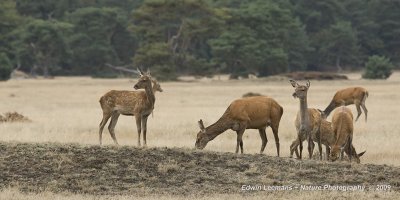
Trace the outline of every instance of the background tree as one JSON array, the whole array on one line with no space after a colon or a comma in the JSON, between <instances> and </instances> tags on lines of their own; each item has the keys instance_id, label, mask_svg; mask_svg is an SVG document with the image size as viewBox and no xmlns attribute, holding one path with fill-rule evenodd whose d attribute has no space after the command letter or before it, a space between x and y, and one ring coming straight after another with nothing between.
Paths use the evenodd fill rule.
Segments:
<instances>
[{"instance_id":1,"label":"background tree","mask_svg":"<svg viewBox=\"0 0 400 200\"><path fill-rule=\"evenodd\" d=\"M12 36L12 32L16 29L21 22L22 21L15 8L15 2L11 0L4 0L0 5L0 80L7 80L13 68L13 64L17 65L19 64L15 63L14 47L10 41Z\"/></svg>"},{"instance_id":2,"label":"background tree","mask_svg":"<svg viewBox=\"0 0 400 200\"><path fill-rule=\"evenodd\" d=\"M55 20L47 21L35 19L16 30L17 39L15 42L17 59L19 57L19 62L26 66L30 67L31 74L36 74L38 70L46 77L50 76L51 73L56 71L65 63L68 56L68 47L66 43L66 37L72 28L71 24L66 23Z\"/></svg>"},{"instance_id":3,"label":"background tree","mask_svg":"<svg viewBox=\"0 0 400 200\"><path fill-rule=\"evenodd\" d=\"M3 62L26 72L37 71L41 73L59 75L87 75L109 77L117 75L106 63L128 67L139 66L150 67L155 74L166 79L173 79L180 75L207 75L221 72L244 76L253 73L265 76L293 71L313 70L318 71L336 71L342 68L348 70L361 70L370 56L380 55L390 59L397 68L400 62L400 43L399 39L400 25L400 1L386 0L248 0L126 0L60 0L56 1L44 0L37 1L25 0L3 0L0 6L0 50Z\"/></svg>"},{"instance_id":4,"label":"background tree","mask_svg":"<svg viewBox=\"0 0 400 200\"><path fill-rule=\"evenodd\" d=\"M108 71L104 66L105 63L120 64L125 64L130 63L130 58L134 53L136 42L133 35L127 30L128 21L126 13L117 8L100 8L88 7L79 9L67 15L68 22L74 25L73 28L73 33L68 39L69 46L71 47L72 53L71 66L70 73L75 74L83 74L88 75L93 73L98 74L103 70Z\"/></svg>"},{"instance_id":5,"label":"background tree","mask_svg":"<svg viewBox=\"0 0 400 200\"><path fill-rule=\"evenodd\" d=\"M218 35L220 28L221 22L216 11L210 7L203 1L190 0L174 1L153 0L151 1L145 1L141 7L133 13L133 24L132 29L141 42L137 53L133 59L134 63L138 65L151 66L154 71L173 73L177 70L182 73L188 73L198 66L208 66L211 57L207 40ZM149 59L154 57L158 57L162 55L163 59L157 60ZM170 78L176 75L166 74Z\"/></svg>"},{"instance_id":6,"label":"background tree","mask_svg":"<svg viewBox=\"0 0 400 200\"><path fill-rule=\"evenodd\" d=\"M342 64L357 64L358 52L358 42L356 33L351 26L350 22L340 21L327 28L317 34L318 47L316 44L316 48L320 51L319 63L327 65L335 65L338 72L342 72Z\"/></svg>"},{"instance_id":7,"label":"background tree","mask_svg":"<svg viewBox=\"0 0 400 200\"><path fill-rule=\"evenodd\" d=\"M290 65L291 70L302 69L305 65L306 54L309 49L308 44L308 39L300 22L293 17L291 11L271 1L253 1L250 3L243 3L238 9L232 8L229 12L230 16L226 28L218 38L210 40L213 54L217 64L224 66L228 66L230 73L244 73L255 72L263 76L286 72ZM237 65L237 61L240 61L241 65Z\"/></svg>"},{"instance_id":8,"label":"background tree","mask_svg":"<svg viewBox=\"0 0 400 200\"><path fill-rule=\"evenodd\" d=\"M385 79L389 78L392 73L393 65L387 57L381 56L374 55L374 56L369 57L368 62L367 62L365 67L365 71L362 77L368 79Z\"/></svg>"}]
</instances>

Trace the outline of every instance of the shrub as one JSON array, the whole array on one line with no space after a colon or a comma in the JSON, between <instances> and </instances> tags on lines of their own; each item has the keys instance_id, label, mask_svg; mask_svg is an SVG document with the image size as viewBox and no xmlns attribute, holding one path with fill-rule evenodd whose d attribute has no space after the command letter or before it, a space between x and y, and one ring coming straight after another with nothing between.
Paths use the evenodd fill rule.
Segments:
<instances>
[{"instance_id":1,"label":"shrub","mask_svg":"<svg viewBox=\"0 0 400 200\"><path fill-rule=\"evenodd\" d=\"M6 54L2 53L0 53L0 81L8 80L10 77L11 73L13 69L12 68L11 63Z\"/></svg>"},{"instance_id":2,"label":"shrub","mask_svg":"<svg viewBox=\"0 0 400 200\"><path fill-rule=\"evenodd\" d=\"M387 57L374 55L368 58L368 61L365 66L365 71L362 77L366 79L387 79L392 73L393 65Z\"/></svg>"}]
</instances>

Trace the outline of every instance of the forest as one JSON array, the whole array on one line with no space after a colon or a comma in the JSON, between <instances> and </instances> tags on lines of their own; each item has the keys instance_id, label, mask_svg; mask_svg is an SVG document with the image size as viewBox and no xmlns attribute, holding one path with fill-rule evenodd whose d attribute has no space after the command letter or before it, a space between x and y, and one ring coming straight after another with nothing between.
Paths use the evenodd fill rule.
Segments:
<instances>
[{"instance_id":1,"label":"forest","mask_svg":"<svg viewBox=\"0 0 400 200\"><path fill-rule=\"evenodd\" d=\"M120 74L112 67L119 66L125 69L150 68L153 75L162 80L174 80L177 76L184 75L204 76L219 73L227 73L245 77L249 73L265 76L297 71L351 71L364 69L368 60L378 56L398 67L400 62L400 1L390 0L206 0L37 0L1 0L0 9L0 78L5 80L14 68L33 75L54 76L69 76L116 77Z\"/></svg>"}]
</instances>

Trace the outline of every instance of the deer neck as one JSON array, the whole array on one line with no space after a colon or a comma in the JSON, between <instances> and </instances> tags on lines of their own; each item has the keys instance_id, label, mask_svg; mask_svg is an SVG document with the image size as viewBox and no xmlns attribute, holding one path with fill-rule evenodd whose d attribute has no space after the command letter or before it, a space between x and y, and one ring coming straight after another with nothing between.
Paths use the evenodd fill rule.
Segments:
<instances>
[{"instance_id":1,"label":"deer neck","mask_svg":"<svg viewBox=\"0 0 400 200\"><path fill-rule=\"evenodd\" d=\"M232 126L232 122L231 124L227 118L223 116L218 121L206 128L207 135L209 136L209 141L213 140L216 137L228 129L230 129Z\"/></svg>"},{"instance_id":2,"label":"deer neck","mask_svg":"<svg viewBox=\"0 0 400 200\"><path fill-rule=\"evenodd\" d=\"M332 111L333 110L336 108L336 105L334 101L330 101L332 102L327 106L325 110L323 111L326 116L330 116L329 115Z\"/></svg>"},{"instance_id":3,"label":"deer neck","mask_svg":"<svg viewBox=\"0 0 400 200\"><path fill-rule=\"evenodd\" d=\"M154 108L155 98L152 86L150 85L152 84L148 85L145 88L145 89L147 100L151 107Z\"/></svg>"},{"instance_id":4,"label":"deer neck","mask_svg":"<svg viewBox=\"0 0 400 200\"><path fill-rule=\"evenodd\" d=\"M309 123L308 107L307 102L307 97L303 98L298 99L300 100L300 116L301 124L304 125L308 125Z\"/></svg>"}]
</instances>

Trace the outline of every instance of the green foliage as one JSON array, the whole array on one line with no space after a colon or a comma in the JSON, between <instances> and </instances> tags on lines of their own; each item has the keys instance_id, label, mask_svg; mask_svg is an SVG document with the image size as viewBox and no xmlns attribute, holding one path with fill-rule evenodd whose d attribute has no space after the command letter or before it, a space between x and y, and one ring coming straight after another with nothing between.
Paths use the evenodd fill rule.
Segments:
<instances>
[{"instance_id":1,"label":"green foliage","mask_svg":"<svg viewBox=\"0 0 400 200\"><path fill-rule=\"evenodd\" d=\"M400 7L398 1L386 0L220 0L61 0L54 1L50 0L2 0L0 7L0 53L11 67L17 67L25 72L38 73L46 75L90 75L98 77L113 77L119 74L104 64L150 67L154 75L161 79L171 80L182 74L197 75L207 75L220 72L231 73L235 76L247 76L248 72L264 76L291 71L313 70L322 71L338 69L360 69L370 56L381 55L391 60L395 66L400 66L400 20Z\"/></svg>"},{"instance_id":2,"label":"green foliage","mask_svg":"<svg viewBox=\"0 0 400 200\"><path fill-rule=\"evenodd\" d=\"M365 66L365 71L362 77L368 79L387 79L392 73L393 65L387 57L381 56L374 55L374 56L369 57L368 61Z\"/></svg>"},{"instance_id":3,"label":"green foliage","mask_svg":"<svg viewBox=\"0 0 400 200\"><path fill-rule=\"evenodd\" d=\"M153 76L160 80L170 80L176 79L176 75L171 53L167 44L160 42L158 43L153 43L142 46L138 49L135 56L133 60L136 65L145 68L150 68Z\"/></svg>"},{"instance_id":4,"label":"green foliage","mask_svg":"<svg viewBox=\"0 0 400 200\"><path fill-rule=\"evenodd\" d=\"M328 28L321 31L317 36L318 45L319 51L319 63L330 64L332 65L334 62L339 71L341 68L341 64L345 63L349 64L357 62L358 50L358 41L356 33L349 22L339 21Z\"/></svg>"},{"instance_id":5,"label":"green foliage","mask_svg":"<svg viewBox=\"0 0 400 200\"><path fill-rule=\"evenodd\" d=\"M175 79L177 70L181 72L200 71L198 68L204 69L207 65L210 58L209 47L207 43L209 39L217 36L220 30L221 21L218 12L210 7L204 1L190 0L176 1L151 0L145 1L142 6L133 12L134 22L132 29L138 36L141 41L140 46L133 59L135 64L140 65L151 66L152 71L160 71L160 79Z\"/></svg>"},{"instance_id":6,"label":"green foliage","mask_svg":"<svg viewBox=\"0 0 400 200\"><path fill-rule=\"evenodd\" d=\"M69 22L75 26L73 28L74 34L69 37L69 45L72 49L72 70L74 74L91 74L99 70L104 70L103 67L105 63L113 63L120 64L129 63L132 55L134 54L133 47L135 47L135 41L132 35L127 31L128 20L121 10L117 8L99 8L90 7L78 9L67 16Z\"/></svg>"},{"instance_id":7,"label":"green foliage","mask_svg":"<svg viewBox=\"0 0 400 200\"><path fill-rule=\"evenodd\" d=\"M12 73L12 68L11 63L7 56L6 57L5 53L0 53L0 81L8 80L10 77L11 71Z\"/></svg>"},{"instance_id":8,"label":"green foliage","mask_svg":"<svg viewBox=\"0 0 400 200\"><path fill-rule=\"evenodd\" d=\"M306 64L305 60L308 49L308 41L301 23L293 17L291 11L271 1L254 1L250 3L242 3L239 9L232 9L229 11L230 17L228 21L229 26L218 38L209 40L215 60L222 65L226 65L231 73L255 72L263 76L286 72L290 66L292 70L304 68Z\"/></svg>"},{"instance_id":9,"label":"green foliage","mask_svg":"<svg viewBox=\"0 0 400 200\"><path fill-rule=\"evenodd\" d=\"M66 36L70 31L72 27L71 24L54 20L50 21L46 21L37 19L34 19L25 24L15 31L18 39L14 43L16 47L16 56L20 59L19 62L26 65L30 65L34 73L36 69L40 70L44 76L49 76L53 72L59 69L59 68L68 56L68 47L66 43ZM29 63L22 59L26 59L29 61L33 61L33 63Z\"/></svg>"}]
</instances>

